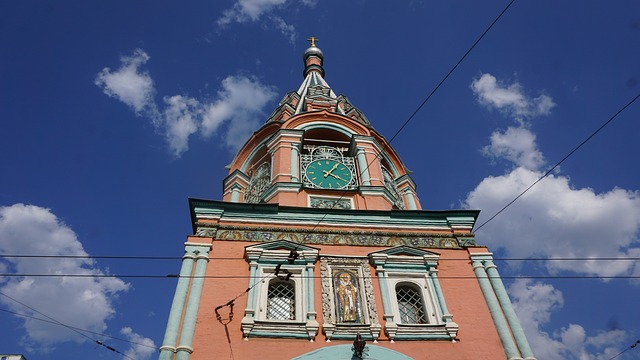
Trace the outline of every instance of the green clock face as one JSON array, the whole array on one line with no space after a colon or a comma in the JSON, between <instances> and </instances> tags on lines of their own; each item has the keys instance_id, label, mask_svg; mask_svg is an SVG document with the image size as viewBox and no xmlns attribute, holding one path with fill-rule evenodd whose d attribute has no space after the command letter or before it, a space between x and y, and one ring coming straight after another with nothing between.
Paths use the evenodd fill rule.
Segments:
<instances>
[{"instance_id":1,"label":"green clock face","mask_svg":"<svg viewBox=\"0 0 640 360\"><path fill-rule=\"evenodd\" d=\"M338 161L330 159L316 159L309 163L306 168L305 173L306 176L311 183L318 187L326 189L340 189L345 187L351 182L353 175L347 166Z\"/></svg>"}]
</instances>

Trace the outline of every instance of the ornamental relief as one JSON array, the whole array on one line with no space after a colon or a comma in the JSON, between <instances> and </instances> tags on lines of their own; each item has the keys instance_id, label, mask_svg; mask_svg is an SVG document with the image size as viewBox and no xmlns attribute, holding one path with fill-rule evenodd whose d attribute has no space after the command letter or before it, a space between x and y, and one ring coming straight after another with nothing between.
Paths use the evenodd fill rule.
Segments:
<instances>
[{"instance_id":1,"label":"ornamental relief","mask_svg":"<svg viewBox=\"0 0 640 360\"><path fill-rule=\"evenodd\" d=\"M455 237L432 237L421 234L369 232L328 231L324 232L314 232L298 230L271 228L226 227L220 226L216 234L214 229L206 228L198 228L196 235L210 237L215 235L216 239L223 240L248 241L263 242L278 240L286 240L298 243L312 244L335 245L378 246L395 246L404 245L421 248L448 248L459 249L465 246L475 246L475 238L464 236L459 239Z\"/></svg>"}]
</instances>

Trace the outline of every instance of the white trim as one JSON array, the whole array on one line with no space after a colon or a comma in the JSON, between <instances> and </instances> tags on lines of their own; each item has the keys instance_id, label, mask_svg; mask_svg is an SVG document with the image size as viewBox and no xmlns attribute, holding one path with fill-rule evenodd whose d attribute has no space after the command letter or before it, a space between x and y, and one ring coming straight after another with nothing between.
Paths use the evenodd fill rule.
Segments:
<instances>
[{"instance_id":1,"label":"white trim","mask_svg":"<svg viewBox=\"0 0 640 360\"><path fill-rule=\"evenodd\" d=\"M414 285L414 289L419 289L423 308L427 323L418 325L444 325L440 311L435 305L436 304L435 293L425 277L429 274L398 272L387 272L389 292L394 319L395 324L403 324L400 317L399 306L397 300L397 286L404 283Z\"/></svg>"}]
</instances>

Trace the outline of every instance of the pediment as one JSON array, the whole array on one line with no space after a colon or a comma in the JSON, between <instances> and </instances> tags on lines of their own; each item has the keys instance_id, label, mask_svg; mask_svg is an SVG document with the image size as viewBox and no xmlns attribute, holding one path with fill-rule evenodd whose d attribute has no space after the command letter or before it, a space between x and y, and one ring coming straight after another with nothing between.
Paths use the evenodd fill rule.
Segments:
<instances>
[{"instance_id":1,"label":"pediment","mask_svg":"<svg viewBox=\"0 0 640 360\"><path fill-rule=\"evenodd\" d=\"M318 252L319 249L290 241L286 240L275 240L277 241L266 242L252 245L245 247L245 251L255 250L282 251L290 251L295 250L299 252L307 251Z\"/></svg>"},{"instance_id":2,"label":"pediment","mask_svg":"<svg viewBox=\"0 0 640 360\"><path fill-rule=\"evenodd\" d=\"M437 253L405 245L400 245L402 246L398 246L382 250L370 253L369 256L376 254L383 254L391 256L423 257L424 256L439 256L439 254Z\"/></svg>"}]
</instances>

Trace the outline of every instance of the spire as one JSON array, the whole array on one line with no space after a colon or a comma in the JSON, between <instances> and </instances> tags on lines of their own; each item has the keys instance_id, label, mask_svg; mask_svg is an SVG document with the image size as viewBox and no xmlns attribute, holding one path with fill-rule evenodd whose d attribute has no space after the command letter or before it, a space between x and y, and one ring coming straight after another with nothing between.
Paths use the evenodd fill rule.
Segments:
<instances>
[{"instance_id":1,"label":"spire","mask_svg":"<svg viewBox=\"0 0 640 360\"><path fill-rule=\"evenodd\" d=\"M314 37L309 37L311 38L307 39L311 43L309 48L304 52L303 58L305 66L304 72L303 76L306 77L312 71L319 72L320 76L324 77L323 60L323 54L321 50L314 44L320 40Z\"/></svg>"},{"instance_id":2,"label":"spire","mask_svg":"<svg viewBox=\"0 0 640 360\"><path fill-rule=\"evenodd\" d=\"M355 108L344 95L336 95L324 78L323 60L324 56L322 51L315 45L319 40L315 37L311 37L307 40L311 43L304 53L303 60L305 65L304 72L304 80L297 91L293 91L285 95L278 106L267 120L267 122L276 121L283 121L292 116L311 111L328 111L349 117L367 126L371 125L362 112Z\"/></svg>"}]
</instances>

